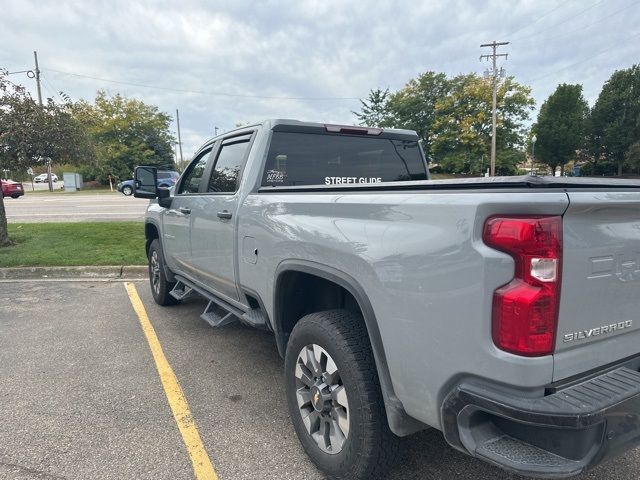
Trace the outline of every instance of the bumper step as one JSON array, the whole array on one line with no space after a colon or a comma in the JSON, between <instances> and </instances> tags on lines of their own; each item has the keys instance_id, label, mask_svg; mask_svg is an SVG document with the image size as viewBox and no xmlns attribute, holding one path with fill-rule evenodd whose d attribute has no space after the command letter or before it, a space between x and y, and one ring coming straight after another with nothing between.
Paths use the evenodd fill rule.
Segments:
<instances>
[{"instance_id":1,"label":"bumper step","mask_svg":"<svg viewBox=\"0 0 640 480\"><path fill-rule=\"evenodd\" d=\"M442 407L443 431L447 442L458 449L515 473L546 478L560 478L575 475L640 444L640 372L623 366L541 397L527 398L513 395L485 383L471 382L458 385L445 400Z\"/></svg>"},{"instance_id":2,"label":"bumper step","mask_svg":"<svg viewBox=\"0 0 640 480\"><path fill-rule=\"evenodd\" d=\"M536 470L543 471L547 469L560 470L571 472L572 471L580 470L580 462L570 460L550 452L507 435L501 436L489 439L476 448L476 455L492 462L515 467L519 465L527 465Z\"/></svg>"}]
</instances>

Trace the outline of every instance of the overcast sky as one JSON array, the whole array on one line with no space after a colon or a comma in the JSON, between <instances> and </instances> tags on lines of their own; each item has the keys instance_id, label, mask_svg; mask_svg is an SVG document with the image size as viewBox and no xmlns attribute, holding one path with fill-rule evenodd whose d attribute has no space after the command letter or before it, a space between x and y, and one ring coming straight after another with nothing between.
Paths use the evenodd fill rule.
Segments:
<instances>
[{"instance_id":1,"label":"overcast sky","mask_svg":"<svg viewBox=\"0 0 640 480\"><path fill-rule=\"evenodd\" d=\"M273 117L351 124L355 121L351 111L359 108L358 98L365 97L371 88L399 89L410 79L429 69L452 74L483 71L487 66L479 61L480 44L494 40L512 42L500 50L510 56L500 64L519 81L531 85L538 107L560 82L583 83L585 98L592 104L611 72L640 62L640 0L471 0L419 2L305 0L252 2L235 0L217 1L52 1L0 0L0 67L15 71L33 67L33 49L38 51L47 97L61 90L74 99L93 99L97 88L144 100L175 116L175 109L179 107L185 158L218 129L225 131L237 124ZM35 91L35 82L22 74L11 77Z\"/></svg>"}]
</instances>

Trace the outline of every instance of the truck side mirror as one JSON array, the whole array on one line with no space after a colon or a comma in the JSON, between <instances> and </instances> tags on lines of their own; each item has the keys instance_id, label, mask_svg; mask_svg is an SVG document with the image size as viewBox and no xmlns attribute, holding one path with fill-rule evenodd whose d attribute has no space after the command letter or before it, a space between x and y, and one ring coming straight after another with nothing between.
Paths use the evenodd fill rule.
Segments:
<instances>
[{"instance_id":1,"label":"truck side mirror","mask_svg":"<svg viewBox=\"0 0 640 480\"><path fill-rule=\"evenodd\" d=\"M140 166L135 168L134 179L134 197L139 198L146 198L150 199L157 198L157 168L148 166Z\"/></svg>"},{"instance_id":2,"label":"truck side mirror","mask_svg":"<svg viewBox=\"0 0 640 480\"><path fill-rule=\"evenodd\" d=\"M170 188L159 187L157 190L158 196L158 203L161 207L166 208L170 208L172 203L171 190Z\"/></svg>"}]
</instances>

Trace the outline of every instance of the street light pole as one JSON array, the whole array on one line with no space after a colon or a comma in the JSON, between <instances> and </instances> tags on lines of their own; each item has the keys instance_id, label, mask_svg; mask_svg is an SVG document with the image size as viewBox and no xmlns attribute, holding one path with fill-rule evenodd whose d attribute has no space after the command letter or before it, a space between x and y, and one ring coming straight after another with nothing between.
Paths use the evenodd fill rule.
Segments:
<instances>
[{"instance_id":1,"label":"street light pole","mask_svg":"<svg viewBox=\"0 0 640 480\"><path fill-rule=\"evenodd\" d=\"M182 166L183 160L182 146L181 137L180 123L179 116L179 112L177 108L176 111L176 123L177 125L178 143L180 155L180 163Z\"/></svg>"},{"instance_id":2,"label":"street light pole","mask_svg":"<svg viewBox=\"0 0 640 480\"><path fill-rule=\"evenodd\" d=\"M34 51L35 71L35 76L37 87L37 91L38 99L41 111L43 107L43 102L42 98L41 87L40 73L38 61L37 51ZM47 162L48 188L50 192L53 192L52 172L51 167L51 159L48 157Z\"/></svg>"},{"instance_id":3,"label":"street light pole","mask_svg":"<svg viewBox=\"0 0 640 480\"><path fill-rule=\"evenodd\" d=\"M534 170L535 158L535 144L537 140L537 139L536 135L534 135L531 140L532 142L532 157L530 174L533 175Z\"/></svg>"}]
</instances>

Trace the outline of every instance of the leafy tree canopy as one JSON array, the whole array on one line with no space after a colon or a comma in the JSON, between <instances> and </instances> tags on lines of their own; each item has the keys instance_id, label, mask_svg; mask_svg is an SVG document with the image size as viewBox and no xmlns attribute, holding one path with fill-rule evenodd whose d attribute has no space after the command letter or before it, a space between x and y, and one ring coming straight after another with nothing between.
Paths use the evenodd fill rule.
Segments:
<instances>
[{"instance_id":1,"label":"leafy tree canopy","mask_svg":"<svg viewBox=\"0 0 640 480\"><path fill-rule=\"evenodd\" d=\"M83 101L74 105L74 115L87 126L95 151L95 157L85 170L86 174L104 182L109 175L119 180L130 178L135 166L144 164L169 169L175 169L172 145L174 139L169 130L171 119L169 115L159 111L157 107L146 104L139 100L126 98L119 94L110 97L103 91L99 91L93 105Z\"/></svg>"},{"instance_id":2,"label":"leafy tree canopy","mask_svg":"<svg viewBox=\"0 0 640 480\"><path fill-rule=\"evenodd\" d=\"M360 125L376 127L390 127L394 124L389 107L389 100L390 94L388 88L384 90L379 89L371 90L367 100L360 100L361 108L361 112L352 112L356 117Z\"/></svg>"},{"instance_id":3,"label":"leafy tree canopy","mask_svg":"<svg viewBox=\"0 0 640 480\"><path fill-rule=\"evenodd\" d=\"M6 71L0 71L0 168L5 168L13 172L23 171L30 167L50 162L78 163L86 159L88 141L82 124L73 116L72 105L68 102L59 104L48 98L41 107L23 87L10 82ZM6 216L3 202L0 197L0 246L9 245Z\"/></svg>"},{"instance_id":4,"label":"leafy tree canopy","mask_svg":"<svg viewBox=\"0 0 640 480\"><path fill-rule=\"evenodd\" d=\"M604 85L591 113L591 139L595 155L597 160L611 161L617 163L618 175L622 174L626 155L632 144L640 140L640 66L638 64L624 70L616 71Z\"/></svg>"},{"instance_id":5,"label":"leafy tree canopy","mask_svg":"<svg viewBox=\"0 0 640 480\"><path fill-rule=\"evenodd\" d=\"M15 171L49 162L79 163L87 159L86 145L88 140L82 125L73 115L73 106L69 101L59 105L50 98L46 99L43 106L39 105L24 88L9 81L8 77L0 72L0 162L4 168Z\"/></svg>"},{"instance_id":6,"label":"leafy tree canopy","mask_svg":"<svg viewBox=\"0 0 640 480\"><path fill-rule=\"evenodd\" d=\"M575 157L576 151L583 147L585 140L587 121L589 113L589 107L582 94L582 85L560 84L542 105L535 125L533 129L537 137L536 150L536 159L550 166L553 171L558 166L562 166Z\"/></svg>"},{"instance_id":7,"label":"leafy tree canopy","mask_svg":"<svg viewBox=\"0 0 640 480\"><path fill-rule=\"evenodd\" d=\"M488 166L491 136L492 82L474 74L460 75L449 78L443 73L428 71L411 80L399 91L391 93L387 90L372 90L367 100L362 102L362 112L354 112L361 124L373 124L415 130L421 139L425 153L433 163L438 163L444 172L479 174ZM498 90L497 163L498 172L513 172L517 170L512 161L516 157L521 161L525 156L521 153L526 133L525 123L534 105L529 87L517 83L511 77L499 84Z\"/></svg>"}]
</instances>

